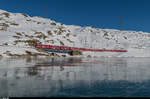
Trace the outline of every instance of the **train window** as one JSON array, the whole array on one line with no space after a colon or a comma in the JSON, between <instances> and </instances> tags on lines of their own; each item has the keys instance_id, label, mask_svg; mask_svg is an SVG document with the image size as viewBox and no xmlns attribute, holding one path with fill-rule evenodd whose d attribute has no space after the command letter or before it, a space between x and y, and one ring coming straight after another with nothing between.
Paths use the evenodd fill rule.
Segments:
<instances>
[{"instance_id":1,"label":"train window","mask_svg":"<svg viewBox=\"0 0 150 99\"><path fill-rule=\"evenodd\" d=\"M61 49L64 50L64 47L62 45Z\"/></svg>"},{"instance_id":2,"label":"train window","mask_svg":"<svg viewBox=\"0 0 150 99\"><path fill-rule=\"evenodd\" d=\"M51 45L50 48L53 48Z\"/></svg>"},{"instance_id":3,"label":"train window","mask_svg":"<svg viewBox=\"0 0 150 99\"><path fill-rule=\"evenodd\" d=\"M61 45L60 47L61 51L63 48Z\"/></svg>"},{"instance_id":4,"label":"train window","mask_svg":"<svg viewBox=\"0 0 150 99\"><path fill-rule=\"evenodd\" d=\"M57 47L56 45L55 49L59 49L58 45Z\"/></svg>"}]
</instances>

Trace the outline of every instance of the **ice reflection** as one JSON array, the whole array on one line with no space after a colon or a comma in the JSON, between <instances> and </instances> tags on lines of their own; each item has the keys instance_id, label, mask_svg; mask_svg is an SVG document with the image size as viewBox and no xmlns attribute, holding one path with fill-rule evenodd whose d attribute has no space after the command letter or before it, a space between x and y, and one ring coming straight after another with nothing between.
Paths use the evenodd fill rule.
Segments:
<instances>
[{"instance_id":1,"label":"ice reflection","mask_svg":"<svg viewBox=\"0 0 150 99\"><path fill-rule=\"evenodd\" d=\"M130 90L127 89L137 88L138 87L142 89L149 85L143 85L143 83L149 82L150 78L150 65L149 58L98 58L100 59L94 58L48 58L34 59L30 58L18 59L0 59L0 96L15 96L13 97L19 96L23 97L34 96L32 97L38 96L38 97L42 96L46 96L46 97L58 95L58 96L67 95L75 96L78 95L85 95L94 96L101 95L98 93L105 93L105 97L107 93L114 88L121 92L124 92L128 97ZM69 89L71 92L70 94L68 91Z\"/></svg>"}]
</instances>

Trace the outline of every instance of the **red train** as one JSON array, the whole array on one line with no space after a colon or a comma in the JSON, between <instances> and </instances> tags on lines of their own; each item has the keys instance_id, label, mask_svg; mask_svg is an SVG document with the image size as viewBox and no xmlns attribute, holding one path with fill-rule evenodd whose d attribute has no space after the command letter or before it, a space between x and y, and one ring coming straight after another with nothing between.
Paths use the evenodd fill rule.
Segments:
<instances>
[{"instance_id":1,"label":"red train","mask_svg":"<svg viewBox=\"0 0 150 99\"><path fill-rule=\"evenodd\" d=\"M61 46L49 45L44 45L38 44L34 47L39 48L48 49L61 50L68 50L72 51L76 50L83 51L87 51L100 52L129 52L126 50L116 50L102 49L92 49L78 48L65 46Z\"/></svg>"}]
</instances>

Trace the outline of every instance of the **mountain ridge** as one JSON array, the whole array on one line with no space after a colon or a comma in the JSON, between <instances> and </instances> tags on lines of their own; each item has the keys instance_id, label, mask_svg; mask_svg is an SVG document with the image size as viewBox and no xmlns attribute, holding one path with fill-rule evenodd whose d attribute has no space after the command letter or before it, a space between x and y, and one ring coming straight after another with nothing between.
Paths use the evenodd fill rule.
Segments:
<instances>
[{"instance_id":1,"label":"mountain ridge","mask_svg":"<svg viewBox=\"0 0 150 99\"><path fill-rule=\"evenodd\" d=\"M128 53L115 53L87 52L83 52L83 56L108 57L150 57L149 51L150 45L150 34L146 32L138 31L140 32L132 31L122 31L115 29L108 29L94 28L89 26L87 27L83 27L75 25L67 25L53 21L53 20L47 18L43 18L38 16L30 17L29 15L21 13L12 13L2 10L0 10L0 38L1 36L0 43L0 55L3 56L9 56L18 55L19 56L28 54L25 52L30 52L36 54L48 56L50 54L48 53L39 51L31 46L31 43L37 42L42 44L59 45L64 46L88 48L97 49L123 49L128 50ZM62 56L59 53L58 56ZM10 50L10 49L14 49L15 50Z\"/></svg>"}]
</instances>

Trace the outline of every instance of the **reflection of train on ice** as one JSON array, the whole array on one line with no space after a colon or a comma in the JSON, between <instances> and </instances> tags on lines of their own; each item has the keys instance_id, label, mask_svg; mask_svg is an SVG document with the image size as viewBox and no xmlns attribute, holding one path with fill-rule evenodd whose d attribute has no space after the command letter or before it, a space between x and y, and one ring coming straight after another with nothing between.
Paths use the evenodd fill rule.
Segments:
<instances>
[{"instance_id":1,"label":"reflection of train on ice","mask_svg":"<svg viewBox=\"0 0 150 99\"><path fill-rule=\"evenodd\" d=\"M73 51L86 51L99 52L127 52L127 50L117 50L103 49L93 49L79 48L74 47L62 46L48 45L47 45L38 44L34 47L44 49L45 51L52 52L65 53L71 53Z\"/></svg>"}]
</instances>

